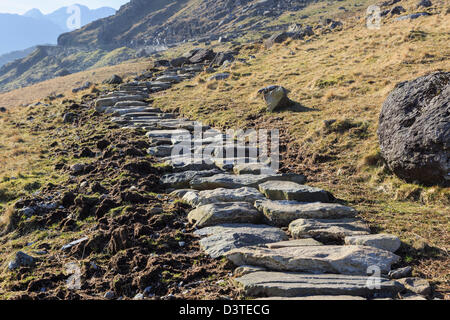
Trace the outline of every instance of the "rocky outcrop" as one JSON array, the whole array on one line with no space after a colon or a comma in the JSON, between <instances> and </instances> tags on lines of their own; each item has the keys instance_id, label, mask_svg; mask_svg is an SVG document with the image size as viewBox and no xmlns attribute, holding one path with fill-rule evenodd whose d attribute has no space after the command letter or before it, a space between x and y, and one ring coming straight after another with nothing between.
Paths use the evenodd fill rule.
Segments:
<instances>
[{"instance_id":1,"label":"rocky outcrop","mask_svg":"<svg viewBox=\"0 0 450 320\"><path fill-rule=\"evenodd\" d=\"M64 46L99 46L108 48L126 45L134 47L151 46L176 43L195 39L200 42L207 42L212 40L225 39L229 40L235 35L232 29L233 24L252 17L278 16L287 11L296 11L300 10L313 1L309 0L298 1L294 0L266 0L262 1L244 0L204 0L200 1L184 0L132 0L124 6L113 16L98 20L78 30L60 35L57 43ZM253 23L241 29L254 27Z\"/></svg>"},{"instance_id":2,"label":"rocky outcrop","mask_svg":"<svg viewBox=\"0 0 450 320\"><path fill-rule=\"evenodd\" d=\"M450 149L450 72L437 72L416 79L398 84L394 90L385 101L380 116L378 133L382 155L390 169L398 176L410 182L416 181L427 185L438 184L448 185L450 181L450 161L449 157Z\"/></svg>"}]
</instances>

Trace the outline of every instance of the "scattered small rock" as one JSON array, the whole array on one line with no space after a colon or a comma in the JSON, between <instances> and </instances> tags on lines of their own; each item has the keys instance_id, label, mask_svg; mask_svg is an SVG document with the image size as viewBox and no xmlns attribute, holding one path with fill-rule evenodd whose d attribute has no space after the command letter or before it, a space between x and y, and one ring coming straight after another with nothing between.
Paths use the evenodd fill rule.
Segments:
<instances>
[{"instance_id":1,"label":"scattered small rock","mask_svg":"<svg viewBox=\"0 0 450 320\"><path fill-rule=\"evenodd\" d=\"M388 275L390 279L398 279L405 278L411 276L412 268L409 266L406 267L397 269L390 271Z\"/></svg>"},{"instance_id":2,"label":"scattered small rock","mask_svg":"<svg viewBox=\"0 0 450 320\"><path fill-rule=\"evenodd\" d=\"M417 4L417 8L422 7L423 7L427 8L432 6L432 2L429 0L422 0Z\"/></svg>"},{"instance_id":3,"label":"scattered small rock","mask_svg":"<svg viewBox=\"0 0 450 320\"><path fill-rule=\"evenodd\" d=\"M267 109L270 113L280 108L290 106L291 102L288 96L289 91L281 86L271 86L260 89L257 94L263 94L264 99L267 105Z\"/></svg>"},{"instance_id":4,"label":"scattered small rock","mask_svg":"<svg viewBox=\"0 0 450 320\"><path fill-rule=\"evenodd\" d=\"M405 289L411 292L425 296L427 296L432 293L431 292L431 287L429 283L429 282L424 279L418 278L406 278L402 279L399 279L398 282L399 282L403 285L404 285Z\"/></svg>"},{"instance_id":5,"label":"scattered small rock","mask_svg":"<svg viewBox=\"0 0 450 320\"><path fill-rule=\"evenodd\" d=\"M14 270L19 268L22 267L31 267L35 265L36 261L36 259L29 255L21 251L20 251L16 253L14 260L10 261L8 265L9 270Z\"/></svg>"}]
</instances>

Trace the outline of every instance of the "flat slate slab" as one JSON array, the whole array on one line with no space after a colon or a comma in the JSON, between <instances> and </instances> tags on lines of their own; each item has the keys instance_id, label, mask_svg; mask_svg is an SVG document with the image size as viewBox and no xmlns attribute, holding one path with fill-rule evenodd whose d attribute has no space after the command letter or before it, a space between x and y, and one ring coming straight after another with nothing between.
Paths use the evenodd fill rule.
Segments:
<instances>
[{"instance_id":1,"label":"flat slate slab","mask_svg":"<svg viewBox=\"0 0 450 320\"><path fill-rule=\"evenodd\" d=\"M323 245L323 244L317 241L312 238L304 238L306 239L301 239L285 241L267 244L267 248L271 249L275 249L291 247L315 246L317 246Z\"/></svg>"},{"instance_id":2,"label":"flat slate slab","mask_svg":"<svg viewBox=\"0 0 450 320\"><path fill-rule=\"evenodd\" d=\"M240 284L244 289L246 295L257 297L295 297L321 295L331 295L335 296L344 295L370 297L376 294L380 294L393 296L402 290L403 286L399 283L395 281L391 281L384 278L376 278L364 276L339 275L331 274L306 274L283 272L270 272L263 271L259 272L253 272L236 279L236 282ZM379 289L375 289L367 283L379 280Z\"/></svg>"},{"instance_id":3,"label":"flat slate slab","mask_svg":"<svg viewBox=\"0 0 450 320\"><path fill-rule=\"evenodd\" d=\"M374 235L351 236L345 237L345 244L352 245L359 245L370 246L389 251L394 252L398 250L401 246L401 242L399 238L393 235L385 234L372 234Z\"/></svg>"},{"instance_id":4,"label":"flat slate slab","mask_svg":"<svg viewBox=\"0 0 450 320\"><path fill-rule=\"evenodd\" d=\"M255 201L264 199L264 197L257 189L249 187L245 187L237 189L233 189L217 188L219 189L201 191L197 193L191 193L184 196L183 200L195 207L203 205L215 203L220 202L247 202L251 204L255 204Z\"/></svg>"},{"instance_id":5,"label":"flat slate slab","mask_svg":"<svg viewBox=\"0 0 450 320\"><path fill-rule=\"evenodd\" d=\"M272 181L268 181L261 184L259 186L260 191L269 199L274 200L294 200L304 202L328 202L331 200L329 196L328 192L321 189L299 184L294 182L288 181L278 181L274 180Z\"/></svg>"},{"instance_id":6,"label":"flat slate slab","mask_svg":"<svg viewBox=\"0 0 450 320\"><path fill-rule=\"evenodd\" d=\"M288 226L293 221L302 218L327 219L337 219L354 217L357 212L355 209L335 203L322 203L318 202L312 203L302 203L295 201L284 200L278 201L268 200L256 201L254 206L260 211L264 213L265 217L269 220L271 224L282 227Z\"/></svg>"},{"instance_id":7,"label":"flat slate slab","mask_svg":"<svg viewBox=\"0 0 450 320\"><path fill-rule=\"evenodd\" d=\"M160 181L164 186L173 188L178 189L184 189L189 188L189 184L191 180L197 177L201 177L210 176L217 174L221 171L217 169L211 169L213 170L199 171L187 171L170 174L167 174L161 177Z\"/></svg>"},{"instance_id":8,"label":"flat slate slab","mask_svg":"<svg viewBox=\"0 0 450 320\"><path fill-rule=\"evenodd\" d=\"M268 174L254 175L248 174L240 175L224 174L220 174L210 177L193 179L191 182L191 188L199 190L209 190L213 189L222 188L235 189L243 187L250 187L257 188L261 184L268 181L273 180L300 181L305 181L305 177L303 175L287 174Z\"/></svg>"},{"instance_id":9,"label":"flat slate slab","mask_svg":"<svg viewBox=\"0 0 450 320\"><path fill-rule=\"evenodd\" d=\"M370 234L370 229L365 223L360 220L348 218L344 219L338 219L334 220L328 219L299 219L292 222L289 226L289 231L294 238L299 238L312 237L322 241L334 240L343 241L345 237L349 236L366 235Z\"/></svg>"},{"instance_id":10,"label":"flat slate slab","mask_svg":"<svg viewBox=\"0 0 450 320\"><path fill-rule=\"evenodd\" d=\"M224 224L205 228L196 231L195 235L206 237L200 240L200 244L203 250L213 258L217 258L222 256L230 250L247 246L259 245L273 242L277 242L287 240L287 235L278 228L265 225L243 224Z\"/></svg>"},{"instance_id":11,"label":"flat slate slab","mask_svg":"<svg viewBox=\"0 0 450 320\"><path fill-rule=\"evenodd\" d=\"M95 101L95 106L97 111L99 112L103 112L105 107L110 106L114 106L117 102L128 101L144 101L146 98L141 95L124 95L122 96L116 96L110 97L100 98Z\"/></svg>"},{"instance_id":12,"label":"flat slate slab","mask_svg":"<svg viewBox=\"0 0 450 320\"><path fill-rule=\"evenodd\" d=\"M330 273L356 275L366 275L370 267L377 266L381 272L387 274L390 270L392 264L397 262L401 258L388 251L366 246L302 246L300 247L287 247L276 249L272 249L256 247L248 247L235 249L227 253L226 258L238 266L247 265L259 266L264 267L270 270L281 271L316 273Z\"/></svg>"},{"instance_id":13,"label":"flat slate slab","mask_svg":"<svg viewBox=\"0 0 450 320\"><path fill-rule=\"evenodd\" d=\"M146 136L150 138L172 138L175 136L179 137L180 136L190 136L190 134L188 130L180 129L176 129L174 130L153 130L146 133Z\"/></svg>"},{"instance_id":14,"label":"flat slate slab","mask_svg":"<svg viewBox=\"0 0 450 320\"><path fill-rule=\"evenodd\" d=\"M261 163L239 163L241 164L236 164L233 168L234 173L239 175L242 174L276 174L276 172L269 166L265 164Z\"/></svg>"},{"instance_id":15,"label":"flat slate slab","mask_svg":"<svg viewBox=\"0 0 450 320\"><path fill-rule=\"evenodd\" d=\"M257 224L262 222L262 214L257 211L252 205L246 202L232 202L230 203L225 202L221 203L217 203L200 206L195 209L188 214L188 221L196 227L204 227L227 223L244 223Z\"/></svg>"}]
</instances>

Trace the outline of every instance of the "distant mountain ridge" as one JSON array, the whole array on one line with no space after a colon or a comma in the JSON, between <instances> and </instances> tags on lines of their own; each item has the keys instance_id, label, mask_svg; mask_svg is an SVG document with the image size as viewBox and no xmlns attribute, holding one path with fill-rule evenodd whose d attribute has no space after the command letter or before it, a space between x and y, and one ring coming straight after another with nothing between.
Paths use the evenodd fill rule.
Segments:
<instances>
[{"instance_id":1,"label":"distant mountain ridge","mask_svg":"<svg viewBox=\"0 0 450 320\"><path fill-rule=\"evenodd\" d=\"M49 14L44 15L39 9L32 9L25 13L24 16L33 18L41 20L45 20L50 21L58 26L65 32L71 31L67 26L67 22L68 18L73 14L67 11L69 7L65 6ZM77 4L75 4L80 10L81 26L86 25L96 20L110 16L116 14L116 9L109 7L103 7L96 9L90 9L86 6Z\"/></svg>"}]
</instances>

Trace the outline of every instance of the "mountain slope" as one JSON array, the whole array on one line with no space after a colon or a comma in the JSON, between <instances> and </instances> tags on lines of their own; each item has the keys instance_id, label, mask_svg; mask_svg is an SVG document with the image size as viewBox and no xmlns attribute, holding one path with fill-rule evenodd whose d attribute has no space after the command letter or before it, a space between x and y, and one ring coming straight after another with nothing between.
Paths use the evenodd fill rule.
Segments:
<instances>
[{"instance_id":1,"label":"mountain slope","mask_svg":"<svg viewBox=\"0 0 450 320\"><path fill-rule=\"evenodd\" d=\"M2 41L0 48L0 54L8 53L12 51L22 50L40 44L55 44L58 37L64 30L52 22L51 21L41 20L14 14L0 14L0 38Z\"/></svg>"},{"instance_id":2,"label":"mountain slope","mask_svg":"<svg viewBox=\"0 0 450 320\"><path fill-rule=\"evenodd\" d=\"M47 80L58 76L62 76L86 70L92 67L100 67L113 65L135 58L135 54L134 50L126 48L118 48L111 51L99 50L85 50L77 48L66 48L51 46L39 46L32 53L24 58L16 60L5 65L0 68L0 92L11 90Z\"/></svg>"},{"instance_id":3,"label":"mountain slope","mask_svg":"<svg viewBox=\"0 0 450 320\"><path fill-rule=\"evenodd\" d=\"M22 50L15 51L3 54L4 55L0 55L0 68L4 65L8 63L17 59L21 59L27 56L33 52L37 48L35 46Z\"/></svg>"},{"instance_id":4,"label":"mountain slope","mask_svg":"<svg viewBox=\"0 0 450 320\"><path fill-rule=\"evenodd\" d=\"M242 24L245 20L252 19L260 20L265 19L269 21L287 11L299 11L313 0L267 0L261 1L249 0L133 0L131 2L123 6L114 16L99 20L73 32L61 35L58 40L58 45L69 46L98 46L105 47L151 45L163 43L169 44L200 37L217 38L225 33L228 34L241 33L252 26Z\"/></svg>"}]
</instances>

